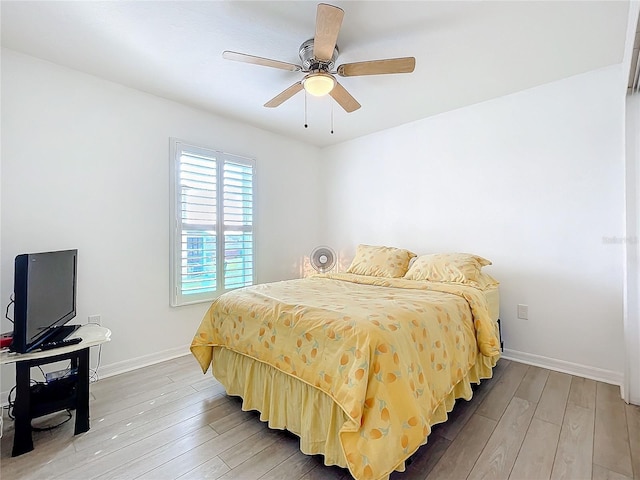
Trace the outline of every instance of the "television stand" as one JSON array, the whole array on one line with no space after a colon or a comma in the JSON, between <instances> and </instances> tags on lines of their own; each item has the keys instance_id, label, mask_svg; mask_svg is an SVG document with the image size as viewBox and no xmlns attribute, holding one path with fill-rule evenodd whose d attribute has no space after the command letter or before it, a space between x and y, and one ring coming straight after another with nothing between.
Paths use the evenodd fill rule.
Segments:
<instances>
[{"instance_id":1,"label":"television stand","mask_svg":"<svg viewBox=\"0 0 640 480\"><path fill-rule=\"evenodd\" d=\"M89 420L89 348L110 341L111 330L98 325L88 324L82 326L73 333L70 338L79 337L83 339L80 343L44 351L36 350L23 354L12 352L5 350L0 351L0 364L16 363L16 393L14 409L15 423L15 430L12 456L18 456L33 450L31 419L66 409L75 410L75 435L88 431L90 427ZM66 378L57 379L40 388L31 388L31 368L63 360L71 360L71 368L77 372Z\"/></svg>"}]
</instances>

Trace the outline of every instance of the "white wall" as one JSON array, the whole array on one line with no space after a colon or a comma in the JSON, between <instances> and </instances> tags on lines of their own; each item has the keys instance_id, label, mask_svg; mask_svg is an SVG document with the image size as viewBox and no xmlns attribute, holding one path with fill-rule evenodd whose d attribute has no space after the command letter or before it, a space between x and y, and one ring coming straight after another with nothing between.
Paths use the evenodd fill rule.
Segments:
<instances>
[{"instance_id":1,"label":"white wall","mask_svg":"<svg viewBox=\"0 0 640 480\"><path fill-rule=\"evenodd\" d=\"M511 357L616 382L621 382L623 367L622 296L624 245L602 241L624 237L624 99L619 91L621 68L611 67L430 118L322 150L4 49L2 73L1 289L0 304L5 308L12 287L13 259L17 253L75 247L80 249L79 321L98 313L113 331L113 341L105 347L102 360L106 371L115 371L185 350L207 305L169 308L168 149L171 136L258 159L258 281L265 282L297 276L300 259L319 243L329 243L348 259L358 242L405 246L419 253L442 251L471 251L492 259L495 265L486 269L501 280L501 308L507 352ZM516 319L516 304L529 304L529 321ZM306 179L327 176L326 192ZM11 387L10 369L4 368L2 391ZM323 217L328 228L317 228Z\"/></svg>"},{"instance_id":2,"label":"white wall","mask_svg":"<svg viewBox=\"0 0 640 480\"><path fill-rule=\"evenodd\" d=\"M2 122L1 241L2 287L0 304L4 311L13 287L13 258L19 253L71 248L79 248L78 323L86 323L88 315L101 314L103 324L113 330L112 342L104 347L101 359L105 371L114 371L186 351L207 305L169 308L169 137L175 137L257 160L257 278L261 283L298 276L300 259L317 244L319 229L312 213L319 211L321 189L307 180L318 176L318 149L310 146L46 62L3 49L2 54ZM11 387L12 368L3 366L3 392ZM3 320L1 331L11 330L10 324Z\"/></svg>"},{"instance_id":3,"label":"white wall","mask_svg":"<svg viewBox=\"0 0 640 480\"><path fill-rule=\"evenodd\" d=\"M640 226L638 219L640 212L640 93L626 96L626 170L625 174L626 212L626 236L625 241L626 253L624 330L626 345L625 384L625 400L640 406L640 250L639 246ZM640 14L640 1L630 1L626 43L623 64L625 71L631 71L631 63ZM624 78L623 88L627 89L629 82L629 76Z\"/></svg>"},{"instance_id":4,"label":"white wall","mask_svg":"<svg viewBox=\"0 0 640 480\"><path fill-rule=\"evenodd\" d=\"M501 314L507 356L621 384L623 367L623 334L622 311L624 246L616 241L624 236L624 97L620 87L622 67L614 66L440 115L324 149L322 153L328 188L327 219L330 244L347 257L352 254L357 243L383 244L406 247L418 253L463 251L481 254L495 263L486 270L501 281ZM529 320L517 320L517 304L529 305Z\"/></svg>"},{"instance_id":5,"label":"white wall","mask_svg":"<svg viewBox=\"0 0 640 480\"><path fill-rule=\"evenodd\" d=\"M627 96L626 107L626 207L627 211L626 220L626 235L625 240L627 265L626 272L626 322L625 326L626 346L626 370L629 393L628 398L632 403L640 405L640 243L640 223L637 218L640 213L640 93Z\"/></svg>"}]
</instances>

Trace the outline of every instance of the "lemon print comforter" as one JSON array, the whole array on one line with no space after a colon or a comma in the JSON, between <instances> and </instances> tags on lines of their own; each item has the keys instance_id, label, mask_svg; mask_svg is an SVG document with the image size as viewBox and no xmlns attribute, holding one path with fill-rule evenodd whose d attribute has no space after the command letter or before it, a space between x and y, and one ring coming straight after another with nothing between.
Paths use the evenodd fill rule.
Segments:
<instances>
[{"instance_id":1,"label":"lemon print comforter","mask_svg":"<svg viewBox=\"0 0 640 480\"><path fill-rule=\"evenodd\" d=\"M357 480L386 478L426 441L437 412L445 401L450 403L453 390L477 363L478 356L484 356L483 363L493 367L499 356L499 340L495 323L490 318L483 292L470 286L348 274L327 274L309 278L257 285L224 294L212 303L193 339L191 350L205 373L213 360L213 346L220 346L265 363L326 393L341 407L348 419L340 430L340 441L349 470Z\"/></svg>"}]
</instances>

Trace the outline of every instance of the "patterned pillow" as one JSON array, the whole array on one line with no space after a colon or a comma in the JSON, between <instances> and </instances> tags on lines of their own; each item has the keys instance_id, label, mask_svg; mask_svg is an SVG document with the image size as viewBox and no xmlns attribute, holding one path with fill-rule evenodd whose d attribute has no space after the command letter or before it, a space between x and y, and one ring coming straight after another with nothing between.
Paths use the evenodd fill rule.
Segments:
<instances>
[{"instance_id":1,"label":"patterned pillow","mask_svg":"<svg viewBox=\"0 0 640 480\"><path fill-rule=\"evenodd\" d=\"M422 255L416 259L404 277L411 280L424 280L436 282L465 284L480 287L479 280L481 280L481 267L491 265L490 261L476 255L463 253L444 253L438 254Z\"/></svg>"},{"instance_id":2,"label":"patterned pillow","mask_svg":"<svg viewBox=\"0 0 640 480\"><path fill-rule=\"evenodd\" d=\"M486 290L486 289L498 286L500 282L488 274L481 271L478 277L477 281L478 287L482 290Z\"/></svg>"},{"instance_id":3,"label":"patterned pillow","mask_svg":"<svg viewBox=\"0 0 640 480\"><path fill-rule=\"evenodd\" d=\"M407 250L392 247L378 246L373 246L361 244L357 246L355 258L353 260L347 271L349 273L371 276L382 277L403 277L407 271L410 260L417 255Z\"/></svg>"}]
</instances>

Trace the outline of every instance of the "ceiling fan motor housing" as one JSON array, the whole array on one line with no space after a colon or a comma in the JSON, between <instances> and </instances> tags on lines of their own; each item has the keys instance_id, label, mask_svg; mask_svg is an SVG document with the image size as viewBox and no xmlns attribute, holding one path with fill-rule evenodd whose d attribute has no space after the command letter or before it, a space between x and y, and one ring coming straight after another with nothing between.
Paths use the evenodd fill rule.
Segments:
<instances>
[{"instance_id":1,"label":"ceiling fan motor housing","mask_svg":"<svg viewBox=\"0 0 640 480\"><path fill-rule=\"evenodd\" d=\"M339 50L337 44L334 48L332 57L330 61L319 61L313 56L314 46L314 40L313 38L302 43L299 50L299 54L304 71L309 71L318 70L327 72L333 70L336 61L339 54Z\"/></svg>"}]
</instances>

